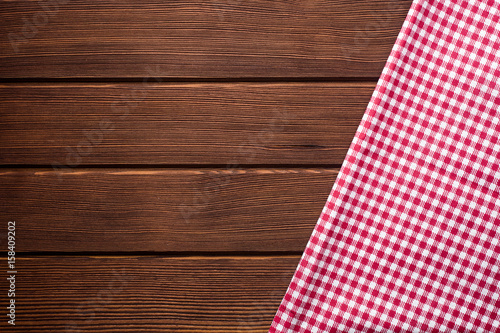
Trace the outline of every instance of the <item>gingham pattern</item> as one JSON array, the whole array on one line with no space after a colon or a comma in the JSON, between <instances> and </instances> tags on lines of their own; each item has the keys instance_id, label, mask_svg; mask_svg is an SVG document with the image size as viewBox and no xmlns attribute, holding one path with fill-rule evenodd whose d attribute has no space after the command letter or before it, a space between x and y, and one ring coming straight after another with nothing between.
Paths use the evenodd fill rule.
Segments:
<instances>
[{"instance_id":1,"label":"gingham pattern","mask_svg":"<svg viewBox=\"0 0 500 333\"><path fill-rule=\"evenodd\" d=\"M412 5L388 60L329 197L269 331L274 332L500 332L500 184L500 94L500 3L492 1L436 1L416 0Z\"/></svg>"}]
</instances>

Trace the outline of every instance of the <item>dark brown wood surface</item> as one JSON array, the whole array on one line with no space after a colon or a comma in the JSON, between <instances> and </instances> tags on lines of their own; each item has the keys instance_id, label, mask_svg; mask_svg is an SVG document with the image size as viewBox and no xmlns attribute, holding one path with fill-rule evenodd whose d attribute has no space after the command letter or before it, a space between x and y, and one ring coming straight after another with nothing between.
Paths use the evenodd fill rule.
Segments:
<instances>
[{"instance_id":1,"label":"dark brown wood surface","mask_svg":"<svg viewBox=\"0 0 500 333\"><path fill-rule=\"evenodd\" d=\"M22 258L18 260L18 271L17 290L18 315L16 327L12 330L3 318L0 322L0 331L27 332L213 332L266 332L299 261L299 256L261 257L162 257L158 256L118 257L53 257ZM0 289L8 290L6 279L0 279Z\"/></svg>"},{"instance_id":2,"label":"dark brown wood surface","mask_svg":"<svg viewBox=\"0 0 500 333\"><path fill-rule=\"evenodd\" d=\"M401 26L411 2L407 0L361 1L348 1L344 0L326 1L212 0L188 2L184 1L90 0L59 0L62 5L43 8L38 1L13 0L0 2L1 39L0 44L0 77L7 78L76 78L134 78L157 77L174 78L323 77L378 77Z\"/></svg>"},{"instance_id":3,"label":"dark brown wood surface","mask_svg":"<svg viewBox=\"0 0 500 333\"><path fill-rule=\"evenodd\" d=\"M224 0L172 1L146 0L64 0L38 1L13 0L0 2L0 223L0 247L7 249L7 221L16 220L16 265L17 326L7 325L5 313L1 311L0 332L267 332L337 175L411 2L407 0L314 1ZM6 305L7 272L0 275L0 304Z\"/></svg>"},{"instance_id":4,"label":"dark brown wood surface","mask_svg":"<svg viewBox=\"0 0 500 333\"><path fill-rule=\"evenodd\" d=\"M374 83L242 83L148 84L16 84L0 85L0 164L32 164L70 166L105 164L168 164L175 165L198 164L212 164L225 165L229 163L242 165L257 164L341 164L374 88Z\"/></svg>"},{"instance_id":5,"label":"dark brown wood surface","mask_svg":"<svg viewBox=\"0 0 500 333\"><path fill-rule=\"evenodd\" d=\"M82 169L58 172L48 169L14 170L0 170L0 195L3 199L0 203L0 215L3 221L16 220L19 252L49 251L72 252L167 252L239 252L243 251L260 252L302 252L329 193L338 169L232 169Z\"/></svg>"}]
</instances>

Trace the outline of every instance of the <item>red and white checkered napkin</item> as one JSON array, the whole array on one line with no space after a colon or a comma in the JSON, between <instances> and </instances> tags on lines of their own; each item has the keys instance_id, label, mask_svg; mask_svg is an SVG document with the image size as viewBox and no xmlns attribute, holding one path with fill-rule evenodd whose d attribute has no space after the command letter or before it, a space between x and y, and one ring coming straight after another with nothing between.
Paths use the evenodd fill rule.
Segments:
<instances>
[{"instance_id":1,"label":"red and white checkered napkin","mask_svg":"<svg viewBox=\"0 0 500 333\"><path fill-rule=\"evenodd\" d=\"M271 327L271 332L500 332L500 67L500 1L443 1L415 0L394 46L329 197Z\"/></svg>"}]
</instances>

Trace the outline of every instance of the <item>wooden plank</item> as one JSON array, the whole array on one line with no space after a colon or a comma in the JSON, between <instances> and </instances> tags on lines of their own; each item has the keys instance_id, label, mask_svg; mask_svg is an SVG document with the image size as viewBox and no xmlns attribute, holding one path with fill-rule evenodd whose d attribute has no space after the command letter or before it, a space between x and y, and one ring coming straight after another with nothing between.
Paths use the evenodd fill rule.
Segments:
<instances>
[{"instance_id":1,"label":"wooden plank","mask_svg":"<svg viewBox=\"0 0 500 333\"><path fill-rule=\"evenodd\" d=\"M143 257L49 257L17 259L16 298L16 331L9 326L6 319L0 322L0 331L5 332L192 332L267 332L276 311L299 261L299 256L279 257L217 257L213 258L191 257L170 258L141 256ZM2 290L8 291L7 280L2 278L0 284Z\"/></svg>"},{"instance_id":2,"label":"wooden plank","mask_svg":"<svg viewBox=\"0 0 500 333\"><path fill-rule=\"evenodd\" d=\"M56 172L51 170L32 169L20 170L0 170L0 221L16 221L18 228L18 251L175 251L213 252L218 251L303 251L335 180L338 169L229 169L171 170L149 169L128 170L118 169L80 169L73 171ZM6 241L4 236L0 245Z\"/></svg>"},{"instance_id":3,"label":"wooden plank","mask_svg":"<svg viewBox=\"0 0 500 333\"><path fill-rule=\"evenodd\" d=\"M411 0L312 1L226 0L169 1L153 0L104 0L100 1L80 0L60 0L48 1L56 6L37 1L12 0L0 2L0 30L3 37L0 41L0 78L92 78L157 77L180 78L313 77L378 77L388 56L410 6Z\"/></svg>"},{"instance_id":4,"label":"wooden plank","mask_svg":"<svg viewBox=\"0 0 500 333\"><path fill-rule=\"evenodd\" d=\"M228 83L220 84L207 83L203 84L38 84L9 84L0 86L0 164L57 165L69 167L84 165L109 164L168 164L172 165L201 164L222 165L233 163L244 165L267 164L341 164L374 89L374 83L275 83L271 84L251 83Z\"/></svg>"}]
</instances>

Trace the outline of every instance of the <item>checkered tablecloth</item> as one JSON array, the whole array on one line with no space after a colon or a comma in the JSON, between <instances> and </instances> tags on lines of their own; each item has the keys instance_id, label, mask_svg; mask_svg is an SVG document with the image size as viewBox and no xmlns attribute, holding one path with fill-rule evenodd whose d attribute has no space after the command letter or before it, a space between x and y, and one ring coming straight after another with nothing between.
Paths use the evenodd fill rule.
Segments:
<instances>
[{"instance_id":1,"label":"checkered tablecloth","mask_svg":"<svg viewBox=\"0 0 500 333\"><path fill-rule=\"evenodd\" d=\"M437 1L415 0L400 32L331 192L269 331L274 332L500 332L500 94L500 1Z\"/></svg>"}]
</instances>

